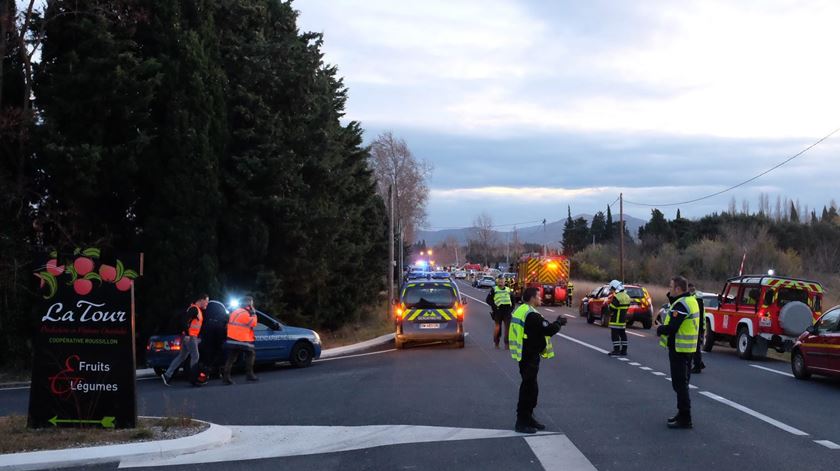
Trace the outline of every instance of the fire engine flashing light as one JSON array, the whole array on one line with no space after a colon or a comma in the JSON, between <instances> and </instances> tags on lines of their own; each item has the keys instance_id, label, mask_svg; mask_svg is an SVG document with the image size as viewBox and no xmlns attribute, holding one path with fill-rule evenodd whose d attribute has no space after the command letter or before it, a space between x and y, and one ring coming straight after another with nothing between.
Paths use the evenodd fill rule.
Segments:
<instances>
[{"instance_id":1,"label":"fire engine flashing light","mask_svg":"<svg viewBox=\"0 0 840 471\"><path fill-rule=\"evenodd\" d=\"M231 298L228 303L231 308L238 308L240 304L240 303L239 299L235 298Z\"/></svg>"},{"instance_id":2,"label":"fire engine flashing light","mask_svg":"<svg viewBox=\"0 0 840 471\"><path fill-rule=\"evenodd\" d=\"M767 273L768 273L769 276L774 276L775 274L775 270L771 268L772 269L769 269Z\"/></svg>"}]
</instances>

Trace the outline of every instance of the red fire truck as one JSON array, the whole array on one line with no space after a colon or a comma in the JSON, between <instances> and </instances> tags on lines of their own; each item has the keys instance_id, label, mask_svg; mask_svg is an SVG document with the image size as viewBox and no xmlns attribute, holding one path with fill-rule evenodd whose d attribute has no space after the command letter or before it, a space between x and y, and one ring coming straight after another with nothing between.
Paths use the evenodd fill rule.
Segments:
<instances>
[{"instance_id":1,"label":"red fire truck","mask_svg":"<svg viewBox=\"0 0 840 471\"><path fill-rule=\"evenodd\" d=\"M567 294L567 286L570 274L570 260L566 257L561 255L543 256L538 253L529 253L520 257L517 266L517 279L514 290L516 298L520 298L525 288L533 287L537 288L544 304L564 304Z\"/></svg>"}]
</instances>

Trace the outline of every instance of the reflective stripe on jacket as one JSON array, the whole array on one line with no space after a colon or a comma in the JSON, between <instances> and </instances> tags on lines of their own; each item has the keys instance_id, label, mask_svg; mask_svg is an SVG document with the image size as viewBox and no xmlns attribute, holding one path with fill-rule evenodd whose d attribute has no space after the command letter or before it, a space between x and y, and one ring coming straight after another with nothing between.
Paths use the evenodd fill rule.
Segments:
<instances>
[{"instance_id":1,"label":"reflective stripe on jacket","mask_svg":"<svg viewBox=\"0 0 840 471\"><path fill-rule=\"evenodd\" d=\"M257 322L257 317L242 307L234 311L230 314L227 326L227 338L237 341L253 343L255 341L254 328Z\"/></svg>"},{"instance_id":2,"label":"reflective stripe on jacket","mask_svg":"<svg viewBox=\"0 0 840 471\"><path fill-rule=\"evenodd\" d=\"M522 304L513 312L509 330L509 344L512 358L518 362L522 360L524 341L527 337L525 333L525 324L527 316L534 310L529 304ZM542 357L548 359L554 357L553 347L551 342L551 338L546 336L546 347L541 354Z\"/></svg>"},{"instance_id":3,"label":"reflective stripe on jacket","mask_svg":"<svg viewBox=\"0 0 840 471\"><path fill-rule=\"evenodd\" d=\"M195 337L199 335L203 322L203 312L199 306L193 303L190 307L194 307L197 311L198 315L190 321L187 334L190 336Z\"/></svg>"},{"instance_id":4,"label":"reflective stripe on jacket","mask_svg":"<svg viewBox=\"0 0 840 471\"><path fill-rule=\"evenodd\" d=\"M494 304L497 307L505 305L512 305L511 294L512 290L508 287L502 288L494 287L493 290L494 294L493 298Z\"/></svg>"},{"instance_id":5,"label":"reflective stripe on jacket","mask_svg":"<svg viewBox=\"0 0 840 471\"><path fill-rule=\"evenodd\" d=\"M609 306L611 311L610 316L609 327L614 328L626 328L626 314L631 302L629 295L624 291L620 291L615 293Z\"/></svg>"},{"instance_id":6,"label":"reflective stripe on jacket","mask_svg":"<svg viewBox=\"0 0 840 471\"><path fill-rule=\"evenodd\" d=\"M673 307L678 303L682 303L687 308L688 312L675 335L675 351L679 353L692 353L696 351L699 334L699 306L694 296L689 295L681 298L668 309L663 325L668 326L672 318ZM668 336L664 335L660 337L660 346L668 349Z\"/></svg>"}]
</instances>

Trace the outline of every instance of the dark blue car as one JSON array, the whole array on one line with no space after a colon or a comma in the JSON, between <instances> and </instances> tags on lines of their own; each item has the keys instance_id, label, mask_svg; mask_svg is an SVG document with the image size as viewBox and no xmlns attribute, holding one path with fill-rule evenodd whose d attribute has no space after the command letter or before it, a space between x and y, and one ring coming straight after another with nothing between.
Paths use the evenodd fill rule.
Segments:
<instances>
[{"instance_id":1,"label":"dark blue car","mask_svg":"<svg viewBox=\"0 0 840 471\"><path fill-rule=\"evenodd\" d=\"M313 330L285 325L278 320L258 310L258 323L255 329L256 364L273 364L277 362L289 362L296 367L306 367L321 355L321 343L319 335ZM210 301L204 313L204 321L200 335L199 354L201 363L211 371L220 367L224 360L223 344L226 338L226 329L229 311L220 301ZM149 339L146 350L146 360L148 367L153 368L157 375L164 373L181 348L181 335L154 335Z\"/></svg>"}]
</instances>

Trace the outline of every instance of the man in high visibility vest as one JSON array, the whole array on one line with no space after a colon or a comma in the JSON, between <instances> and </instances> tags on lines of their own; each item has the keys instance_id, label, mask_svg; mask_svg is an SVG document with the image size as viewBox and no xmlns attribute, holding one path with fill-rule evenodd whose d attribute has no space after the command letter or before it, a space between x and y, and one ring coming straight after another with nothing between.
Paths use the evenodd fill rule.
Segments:
<instances>
[{"instance_id":1,"label":"man in high visibility vest","mask_svg":"<svg viewBox=\"0 0 840 471\"><path fill-rule=\"evenodd\" d=\"M630 305L631 300L625 291L623 284L617 280L612 280L609 285L610 286L611 300L608 306L609 314L609 324L613 349L608 355L613 356L626 355L628 347L626 329L626 315Z\"/></svg>"},{"instance_id":2,"label":"man in high visibility vest","mask_svg":"<svg viewBox=\"0 0 840 471\"><path fill-rule=\"evenodd\" d=\"M509 331L510 350L512 358L519 363L520 374L522 381L519 390L519 398L517 406L517 418L515 426L516 431L522 433L534 433L538 430L542 430L546 428L533 417L533 412L537 404L538 394L538 377L540 358L554 358L554 353L550 337L556 334L566 322L565 316L559 315L555 322L547 322L535 308L541 306L541 299L537 288L526 288L523 294L523 303L513 313Z\"/></svg>"},{"instance_id":3,"label":"man in high visibility vest","mask_svg":"<svg viewBox=\"0 0 840 471\"><path fill-rule=\"evenodd\" d=\"M257 377L254 373L255 351L254 344L255 340L254 329L257 323L257 316L254 306L254 301L252 297L248 296L241 301L242 307L236 309L230 314L227 326L227 338L224 347L227 351L227 358L224 366L222 378L224 384L228 385L233 384L230 374L233 365L241 354L243 355L246 369L246 380L251 381L258 381Z\"/></svg>"},{"instance_id":4,"label":"man in high visibility vest","mask_svg":"<svg viewBox=\"0 0 840 471\"><path fill-rule=\"evenodd\" d=\"M697 345L699 329L698 325L699 309L696 298L689 293L687 280L681 276L676 276L670 281L668 297L670 302L663 324L657 328L657 333L660 337L660 345L668 349L672 386L677 396L677 415L668 419L666 424L670 428L692 428L691 407L689 393L689 387L691 359Z\"/></svg>"},{"instance_id":5,"label":"man in high visibility vest","mask_svg":"<svg viewBox=\"0 0 840 471\"><path fill-rule=\"evenodd\" d=\"M500 277L497 286L491 288L486 299L486 303L492 308L492 316L495 325L493 337L494 345L498 350L503 331L504 333L504 343L506 351L509 347L509 329L513 307L513 294L511 289L506 286L506 281L504 277Z\"/></svg>"},{"instance_id":6,"label":"man in high visibility vest","mask_svg":"<svg viewBox=\"0 0 840 471\"><path fill-rule=\"evenodd\" d=\"M194 301L187 310L181 324L181 348L177 355L161 378L164 384L168 386L174 374L188 356L190 359L190 381L194 386L201 385L197 382L198 374L199 352L198 347L200 340L199 336L203 322L203 312L206 308L209 302L209 295L201 293Z\"/></svg>"}]
</instances>

